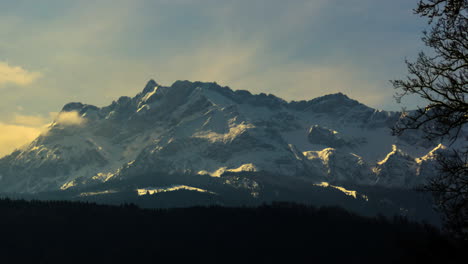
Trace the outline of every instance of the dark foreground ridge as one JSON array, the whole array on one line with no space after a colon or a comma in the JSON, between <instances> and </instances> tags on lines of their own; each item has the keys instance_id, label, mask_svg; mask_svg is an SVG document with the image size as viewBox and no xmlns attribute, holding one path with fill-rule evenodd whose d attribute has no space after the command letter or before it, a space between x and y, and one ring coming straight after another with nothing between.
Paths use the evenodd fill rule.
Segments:
<instances>
[{"instance_id":1,"label":"dark foreground ridge","mask_svg":"<svg viewBox=\"0 0 468 264\"><path fill-rule=\"evenodd\" d=\"M148 210L130 204L118 206L99 205L91 203L60 201L45 202L3 199L0 203L0 255L3 263L135 263L142 261L153 263L166 260L179 261L231 263L380 263L452 263L452 259L463 257L462 247L444 237L435 229L429 226L411 222L401 218L390 220L383 217L371 218L362 217L336 207L318 208L291 203L274 203L257 207L200 207Z\"/></svg>"}]
</instances>

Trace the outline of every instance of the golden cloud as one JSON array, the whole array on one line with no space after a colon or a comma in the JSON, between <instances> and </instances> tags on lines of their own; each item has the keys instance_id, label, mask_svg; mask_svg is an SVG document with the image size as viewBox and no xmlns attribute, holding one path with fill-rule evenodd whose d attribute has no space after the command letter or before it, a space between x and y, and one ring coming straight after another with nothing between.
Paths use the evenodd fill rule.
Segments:
<instances>
[{"instance_id":1,"label":"golden cloud","mask_svg":"<svg viewBox=\"0 0 468 264\"><path fill-rule=\"evenodd\" d=\"M75 111L70 111L72 112L63 112L59 113L55 121L56 123L64 125L80 125L84 123L85 121L85 119L79 115L79 113Z\"/></svg>"},{"instance_id":2,"label":"golden cloud","mask_svg":"<svg viewBox=\"0 0 468 264\"><path fill-rule=\"evenodd\" d=\"M39 115L24 115L16 113L15 113L13 117L13 123L17 125L21 125L31 127L38 127L42 126L51 120L49 120L49 119Z\"/></svg>"},{"instance_id":3,"label":"golden cloud","mask_svg":"<svg viewBox=\"0 0 468 264\"><path fill-rule=\"evenodd\" d=\"M10 153L26 144L31 142L38 137L41 133L45 133L51 121L56 117L58 113L54 112L50 112L48 118L38 115L26 115L15 113L10 119L7 123L3 122L0 122L0 158Z\"/></svg>"},{"instance_id":4,"label":"golden cloud","mask_svg":"<svg viewBox=\"0 0 468 264\"><path fill-rule=\"evenodd\" d=\"M0 121L0 157L1 157L10 153L16 149L32 141L39 136L42 131L42 127L30 127L22 125L16 125L1 123Z\"/></svg>"},{"instance_id":5,"label":"golden cloud","mask_svg":"<svg viewBox=\"0 0 468 264\"><path fill-rule=\"evenodd\" d=\"M8 123L0 122L0 158L10 153L24 145L30 143L42 133L46 133L47 128L50 124L50 120L55 120L55 123L68 126L71 125L80 125L85 123L85 119L80 116L78 112L75 111L71 112L66 112L60 113L54 112L50 112L48 118L38 115L24 115L15 113Z\"/></svg>"},{"instance_id":6,"label":"golden cloud","mask_svg":"<svg viewBox=\"0 0 468 264\"><path fill-rule=\"evenodd\" d=\"M30 72L19 66L11 66L5 62L0 62L0 86L6 84L14 84L23 86L28 85L32 83L42 75L38 72Z\"/></svg>"}]
</instances>

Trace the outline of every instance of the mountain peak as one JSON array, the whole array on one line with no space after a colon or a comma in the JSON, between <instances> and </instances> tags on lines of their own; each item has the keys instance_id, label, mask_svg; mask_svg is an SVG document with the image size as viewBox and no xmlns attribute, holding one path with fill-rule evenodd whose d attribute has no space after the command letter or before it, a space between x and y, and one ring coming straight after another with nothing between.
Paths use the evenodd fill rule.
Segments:
<instances>
[{"instance_id":1,"label":"mountain peak","mask_svg":"<svg viewBox=\"0 0 468 264\"><path fill-rule=\"evenodd\" d=\"M298 101L292 101L289 105L293 108L297 110L304 111L329 112L337 111L341 109L341 110L348 111L345 109L355 108L353 107L360 106L365 108L369 108L368 107L340 92L336 93L330 94L318 97L311 100L305 101L306 100Z\"/></svg>"},{"instance_id":2,"label":"mountain peak","mask_svg":"<svg viewBox=\"0 0 468 264\"><path fill-rule=\"evenodd\" d=\"M143 94L145 94L149 92L152 92L157 85L158 87L158 83L153 79L150 79L147 83L144 89L143 90Z\"/></svg>"},{"instance_id":3,"label":"mountain peak","mask_svg":"<svg viewBox=\"0 0 468 264\"><path fill-rule=\"evenodd\" d=\"M358 102L348 97L347 95L340 92L337 93L329 94L319 97L313 100L326 101L347 101Z\"/></svg>"},{"instance_id":4,"label":"mountain peak","mask_svg":"<svg viewBox=\"0 0 468 264\"><path fill-rule=\"evenodd\" d=\"M65 112L80 111L85 105L83 103L79 102L70 102L63 106L62 110L60 111Z\"/></svg>"},{"instance_id":5,"label":"mountain peak","mask_svg":"<svg viewBox=\"0 0 468 264\"><path fill-rule=\"evenodd\" d=\"M174 87L189 86L194 84L190 81L186 80L178 80L174 82L171 86L172 87Z\"/></svg>"},{"instance_id":6,"label":"mountain peak","mask_svg":"<svg viewBox=\"0 0 468 264\"><path fill-rule=\"evenodd\" d=\"M82 126L55 126L38 141L9 158L0 159L0 190L20 190L26 188L33 191L54 190L71 182L79 188L115 177L115 179L129 179L135 175L171 174L176 173L197 175L205 171L214 176L216 172L239 173L246 167L279 175L307 175L311 181L328 174L322 174L333 166L340 176L351 175L350 180L358 179L354 175L360 175L360 182L374 183L371 168L364 159L371 161L376 166L384 185L392 179L386 176L401 172L402 178L410 174L414 159L404 154L407 149L405 144L401 145L402 151L397 150L398 139L389 134L387 127L394 119L392 115L380 114L341 93L330 94L312 100L289 103L271 94L252 94L248 91L234 91L230 88L213 82L206 82L179 80L168 86L159 85L151 78L140 93L133 97L123 96L103 108L77 102L66 104L62 112L78 112L61 116L63 122L71 124L86 124ZM324 147L330 148L326 152L353 153L352 158L328 154L326 167L314 159L304 159L301 152L322 151ZM392 152L387 154L391 143L395 143ZM394 170L389 169L399 163L405 163ZM386 158L375 164L386 154ZM8 183L16 183L9 187Z\"/></svg>"}]
</instances>

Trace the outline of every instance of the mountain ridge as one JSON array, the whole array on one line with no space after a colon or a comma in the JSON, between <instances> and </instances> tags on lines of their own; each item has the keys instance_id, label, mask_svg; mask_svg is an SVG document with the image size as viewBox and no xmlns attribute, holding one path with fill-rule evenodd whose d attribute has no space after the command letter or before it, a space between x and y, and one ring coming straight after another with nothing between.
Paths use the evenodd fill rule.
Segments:
<instances>
[{"instance_id":1,"label":"mountain ridge","mask_svg":"<svg viewBox=\"0 0 468 264\"><path fill-rule=\"evenodd\" d=\"M261 93L257 94L253 94L247 90L233 90L227 86L221 86L214 82L191 82L187 80L183 81L179 80L169 87L161 86L153 79L150 79L141 92L137 93L134 97L122 96L115 100L109 105L101 107L80 102L71 102L64 105L61 111L69 112L72 111L81 111L88 108L95 109L110 108L115 105L128 103L130 101L135 101L142 100L146 101L151 99L155 100L156 97L151 98L155 93L155 88L169 89L175 87L179 89L184 86L198 87L211 90L216 91L236 102L241 103L240 99L258 99L262 101L272 101L296 110L307 111L307 108L313 103L323 103L327 102L338 103L345 103L345 105L355 106L360 105L372 109L340 92L328 94L308 100L295 100L287 101L272 94ZM373 109L377 111L393 112L395 111L389 111ZM252 100L246 100L245 103L252 103Z\"/></svg>"},{"instance_id":2,"label":"mountain ridge","mask_svg":"<svg viewBox=\"0 0 468 264\"><path fill-rule=\"evenodd\" d=\"M419 166L415 159L428 153L435 147L415 146L397 137L392 136L389 129L400 117L400 113L377 110L364 105L341 93L330 94L307 101L286 101L273 95L261 93L256 95L244 90L234 90L214 83L177 81L167 88L150 79L140 93L132 97L123 96L103 107L74 102L66 104L47 131L26 147L0 159L0 191L19 192L38 192L51 190L75 188L93 183L129 178L145 174L155 175L159 173L200 175L221 178L223 174L262 171L292 177L306 178L311 182L351 182L370 185L384 183L389 186L402 188L420 183L423 176L417 178L412 171ZM397 145L402 152L412 152L406 171L396 171L405 175L403 180L394 180L379 162ZM330 147L326 155L316 154ZM345 175L347 171L353 171L353 175ZM431 162L432 157L424 161Z\"/></svg>"}]
</instances>

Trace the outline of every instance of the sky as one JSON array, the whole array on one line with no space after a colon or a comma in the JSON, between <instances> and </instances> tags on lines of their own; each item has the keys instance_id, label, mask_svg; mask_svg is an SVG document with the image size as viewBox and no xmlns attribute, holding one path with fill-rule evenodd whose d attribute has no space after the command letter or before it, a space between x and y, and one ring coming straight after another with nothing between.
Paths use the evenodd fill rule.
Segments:
<instances>
[{"instance_id":1,"label":"sky","mask_svg":"<svg viewBox=\"0 0 468 264\"><path fill-rule=\"evenodd\" d=\"M415 58L418 52L424 48L421 39L421 31L428 27L426 21L413 14L412 10L416 5L416 0L171 0L40 0L0 0L0 157L34 139L68 102L80 102L102 106L107 105L120 96L133 96L141 90L149 79L155 79L160 84L170 86L175 80L212 81L235 90L242 89L257 93L271 93L286 100L306 100L327 94L341 92L371 107L386 110L399 110L403 107L413 108L424 103L413 97L398 105L393 98L395 92L388 80L404 78L406 73L405 58Z\"/></svg>"}]
</instances>

